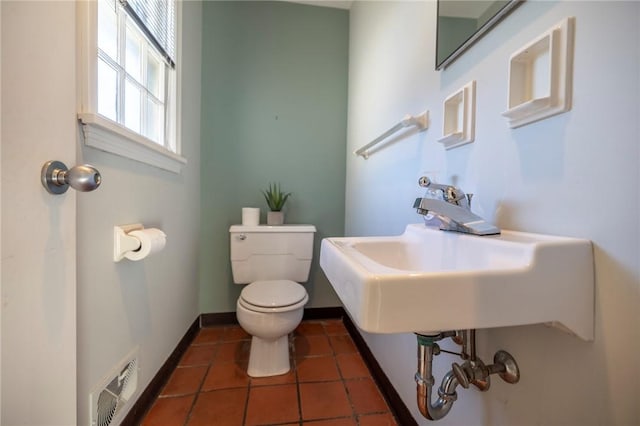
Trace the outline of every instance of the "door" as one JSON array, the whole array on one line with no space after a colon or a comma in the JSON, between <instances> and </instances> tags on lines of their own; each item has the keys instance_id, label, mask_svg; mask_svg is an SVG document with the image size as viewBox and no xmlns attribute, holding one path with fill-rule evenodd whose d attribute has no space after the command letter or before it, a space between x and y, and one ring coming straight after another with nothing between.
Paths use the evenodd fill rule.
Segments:
<instances>
[{"instance_id":1,"label":"door","mask_svg":"<svg viewBox=\"0 0 640 426\"><path fill-rule=\"evenodd\" d=\"M72 189L61 195L52 195L46 192L40 183L40 169L46 160L60 160L70 167L76 164L76 41L75 3L71 1L61 2L1 1L1 33L1 168L1 281L1 368L1 424L6 425L76 425L76 228L75 213L76 193Z\"/></svg>"}]
</instances>

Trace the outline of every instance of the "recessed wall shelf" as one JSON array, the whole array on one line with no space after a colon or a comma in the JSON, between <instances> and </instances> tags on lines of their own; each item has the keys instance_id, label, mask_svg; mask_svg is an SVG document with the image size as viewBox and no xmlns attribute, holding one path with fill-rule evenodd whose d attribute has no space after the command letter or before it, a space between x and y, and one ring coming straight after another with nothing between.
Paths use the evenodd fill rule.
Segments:
<instances>
[{"instance_id":1,"label":"recessed wall shelf","mask_svg":"<svg viewBox=\"0 0 640 426\"><path fill-rule=\"evenodd\" d=\"M469 143L473 142L475 137L475 80L473 80L447 98L444 102L443 137L437 140L443 144L447 150Z\"/></svg>"},{"instance_id":2,"label":"recessed wall shelf","mask_svg":"<svg viewBox=\"0 0 640 426\"><path fill-rule=\"evenodd\" d=\"M529 43L523 48L511 55L509 71L508 110L501 114L507 118L512 129L558 114L571 110L574 37L575 17L568 17Z\"/></svg>"}]
</instances>

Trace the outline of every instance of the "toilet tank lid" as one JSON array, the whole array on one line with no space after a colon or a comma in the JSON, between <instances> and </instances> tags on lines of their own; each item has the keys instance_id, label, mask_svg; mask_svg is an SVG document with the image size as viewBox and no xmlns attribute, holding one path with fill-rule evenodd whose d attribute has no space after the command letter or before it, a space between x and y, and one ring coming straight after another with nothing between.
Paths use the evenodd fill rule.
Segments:
<instances>
[{"instance_id":1,"label":"toilet tank lid","mask_svg":"<svg viewBox=\"0 0 640 426\"><path fill-rule=\"evenodd\" d=\"M316 229L314 225L305 225L301 224L297 225L293 224L281 225L276 226L262 225L251 226L243 225L232 225L229 230L230 233L244 233L242 232L251 233L310 233L315 233Z\"/></svg>"}]
</instances>

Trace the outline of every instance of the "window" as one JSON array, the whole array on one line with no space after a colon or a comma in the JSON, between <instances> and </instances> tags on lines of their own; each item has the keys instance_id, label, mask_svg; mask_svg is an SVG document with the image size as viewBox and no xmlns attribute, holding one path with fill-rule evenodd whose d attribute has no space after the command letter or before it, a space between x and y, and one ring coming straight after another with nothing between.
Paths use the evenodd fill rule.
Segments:
<instances>
[{"instance_id":1,"label":"window","mask_svg":"<svg viewBox=\"0 0 640 426\"><path fill-rule=\"evenodd\" d=\"M178 127L178 80L179 64L176 53L176 20L178 3L174 0L99 0L90 2L80 2L84 18L83 27L82 72L85 78L85 84L79 116L83 126L85 141L87 145L173 171L179 172L182 164L186 162L180 155L177 133Z\"/></svg>"}]
</instances>

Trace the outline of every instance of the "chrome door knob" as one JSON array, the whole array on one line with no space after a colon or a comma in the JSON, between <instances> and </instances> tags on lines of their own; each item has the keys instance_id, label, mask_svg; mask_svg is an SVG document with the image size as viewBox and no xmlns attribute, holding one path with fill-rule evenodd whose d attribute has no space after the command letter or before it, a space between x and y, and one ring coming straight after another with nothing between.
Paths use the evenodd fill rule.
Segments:
<instances>
[{"instance_id":1,"label":"chrome door knob","mask_svg":"<svg viewBox=\"0 0 640 426\"><path fill-rule=\"evenodd\" d=\"M43 185L47 191L53 194L61 194L67 191L69 186L79 191L84 192L92 191L99 187L102 179L100 173L93 166L87 165L81 165L68 169L64 163L57 161L49 161L43 165L41 173L41 180Z\"/></svg>"},{"instance_id":2,"label":"chrome door knob","mask_svg":"<svg viewBox=\"0 0 640 426\"><path fill-rule=\"evenodd\" d=\"M79 191L84 192L95 190L101 184L101 176L97 169L89 165L80 165L72 168L66 172L61 172L60 174L64 182L73 188Z\"/></svg>"}]
</instances>

